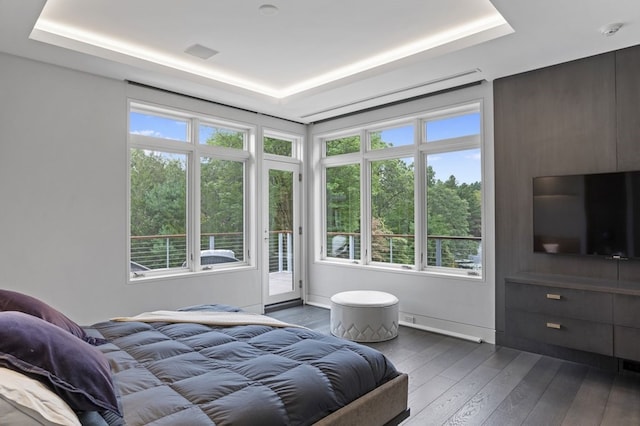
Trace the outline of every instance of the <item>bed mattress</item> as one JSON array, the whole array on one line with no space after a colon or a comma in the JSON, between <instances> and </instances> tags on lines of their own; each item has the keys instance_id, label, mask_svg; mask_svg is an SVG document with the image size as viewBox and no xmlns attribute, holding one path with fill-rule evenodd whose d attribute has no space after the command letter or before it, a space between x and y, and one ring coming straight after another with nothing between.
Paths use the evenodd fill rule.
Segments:
<instances>
[{"instance_id":1,"label":"bed mattress","mask_svg":"<svg viewBox=\"0 0 640 426\"><path fill-rule=\"evenodd\" d=\"M398 376L398 372L387 358L373 348L299 327L256 325L222 326L193 323L105 321L94 325L87 330L96 337L105 339L106 343L97 347L107 356L111 365L125 424L131 426L155 425L311 425ZM222 305L205 305L185 310L232 311L237 309Z\"/></svg>"}]
</instances>

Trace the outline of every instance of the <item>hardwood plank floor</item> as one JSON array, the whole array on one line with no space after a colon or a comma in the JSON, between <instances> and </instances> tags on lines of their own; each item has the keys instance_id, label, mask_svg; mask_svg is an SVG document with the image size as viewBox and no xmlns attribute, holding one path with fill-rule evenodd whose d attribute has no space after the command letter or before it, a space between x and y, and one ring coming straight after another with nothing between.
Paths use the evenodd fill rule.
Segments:
<instances>
[{"instance_id":1,"label":"hardwood plank floor","mask_svg":"<svg viewBox=\"0 0 640 426\"><path fill-rule=\"evenodd\" d=\"M478 344L411 328L401 326L398 337L389 341L367 344L385 354L399 370L409 374L409 402L411 416L403 422L403 426L446 425L533 425L537 426L606 425L627 426L640 425L640 375L620 375L603 371L580 364L485 343ZM298 324L330 335L330 312L326 309L310 306L299 306L267 314L290 323Z\"/></svg>"}]
</instances>

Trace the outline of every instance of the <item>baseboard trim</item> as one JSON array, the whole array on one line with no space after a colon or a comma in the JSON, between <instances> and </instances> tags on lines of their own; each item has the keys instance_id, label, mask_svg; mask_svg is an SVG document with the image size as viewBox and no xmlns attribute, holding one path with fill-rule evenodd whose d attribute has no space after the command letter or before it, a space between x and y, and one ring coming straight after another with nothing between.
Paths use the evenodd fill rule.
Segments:
<instances>
[{"instance_id":1,"label":"baseboard trim","mask_svg":"<svg viewBox=\"0 0 640 426\"><path fill-rule=\"evenodd\" d=\"M302 299L297 299L268 305L265 305L264 310L265 313L268 313L303 305Z\"/></svg>"}]
</instances>

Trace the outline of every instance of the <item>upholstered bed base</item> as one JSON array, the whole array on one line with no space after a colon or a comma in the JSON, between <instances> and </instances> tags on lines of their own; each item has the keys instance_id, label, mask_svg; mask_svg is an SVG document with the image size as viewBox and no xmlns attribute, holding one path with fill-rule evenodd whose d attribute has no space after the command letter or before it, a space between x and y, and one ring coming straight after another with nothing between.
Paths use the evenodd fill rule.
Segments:
<instances>
[{"instance_id":1,"label":"upholstered bed base","mask_svg":"<svg viewBox=\"0 0 640 426\"><path fill-rule=\"evenodd\" d=\"M409 416L408 399L408 375L403 373L381 386L373 390L314 424L314 426L358 426L362 425L381 426L386 425L390 426L397 425Z\"/></svg>"}]
</instances>

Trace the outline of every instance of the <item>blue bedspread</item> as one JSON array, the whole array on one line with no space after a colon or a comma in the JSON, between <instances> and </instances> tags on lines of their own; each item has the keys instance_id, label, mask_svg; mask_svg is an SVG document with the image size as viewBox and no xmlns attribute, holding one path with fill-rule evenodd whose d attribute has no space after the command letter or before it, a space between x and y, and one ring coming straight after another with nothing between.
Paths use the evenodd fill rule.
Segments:
<instances>
[{"instance_id":1,"label":"blue bedspread","mask_svg":"<svg viewBox=\"0 0 640 426\"><path fill-rule=\"evenodd\" d=\"M98 347L109 359L118 391L126 425L309 425L399 375L393 365L379 352L366 346L301 328L252 325L226 327L187 323L152 323L107 321L91 327L109 342ZM224 305L207 305L187 309L220 310L234 310Z\"/></svg>"}]
</instances>

